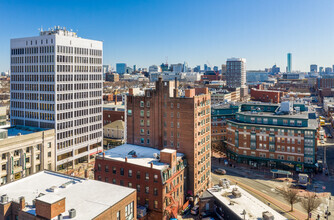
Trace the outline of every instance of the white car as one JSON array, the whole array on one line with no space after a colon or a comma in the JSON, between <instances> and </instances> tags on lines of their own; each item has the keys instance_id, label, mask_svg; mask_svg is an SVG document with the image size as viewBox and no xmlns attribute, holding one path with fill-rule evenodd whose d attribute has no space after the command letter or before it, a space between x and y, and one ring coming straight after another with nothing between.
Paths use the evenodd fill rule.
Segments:
<instances>
[{"instance_id":1,"label":"white car","mask_svg":"<svg viewBox=\"0 0 334 220\"><path fill-rule=\"evenodd\" d=\"M325 144L324 140L321 140L320 142L321 144Z\"/></svg>"}]
</instances>

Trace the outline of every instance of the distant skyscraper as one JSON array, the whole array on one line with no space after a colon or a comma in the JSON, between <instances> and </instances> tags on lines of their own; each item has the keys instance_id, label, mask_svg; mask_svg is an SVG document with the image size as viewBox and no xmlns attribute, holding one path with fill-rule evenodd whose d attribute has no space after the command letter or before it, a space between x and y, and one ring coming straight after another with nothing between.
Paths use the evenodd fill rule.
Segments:
<instances>
[{"instance_id":1,"label":"distant skyscraper","mask_svg":"<svg viewBox=\"0 0 334 220\"><path fill-rule=\"evenodd\" d=\"M119 74L124 74L126 71L126 67L127 67L126 63L117 63L116 66L116 72Z\"/></svg>"},{"instance_id":2,"label":"distant skyscraper","mask_svg":"<svg viewBox=\"0 0 334 220\"><path fill-rule=\"evenodd\" d=\"M160 65L161 69L162 72L167 71L168 71L168 64L167 63L165 64L163 63Z\"/></svg>"},{"instance_id":3,"label":"distant skyscraper","mask_svg":"<svg viewBox=\"0 0 334 220\"><path fill-rule=\"evenodd\" d=\"M55 29L40 32L40 36L14 39L10 40L11 54L11 107L10 112L11 125L22 125L43 128L52 128L56 130L56 158L57 171L84 161L89 161L92 155L102 151L101 143L103 139L102 102L102 58L103 42L87 39L79 38L76 33L57 26ZM34 165L35 158L31 158L30 162ZM19 62L25 58L29 63Z\"/></svg>"},{"instance_id":4,"label":"distant skyscraper","mask_svg":"<svg viewBox=\"0 0 334 220\"><path fill-rule=\"evenodd\" d=\"M194 68L194 72L200 72L200 65L198 65Z\"/></svg>"},{"instance_id":5,"label":"distant skyscraper","mask_svg":"<svg viewBox=\"0 0 334 220\"><path fill-rule=\"evenodd\" d=\"M214 66L213 69L215 72L218 72L218 66Z\"/></svg>"},{"instance_id":6,"label":"distant skyscraper","mask_svg":"<svg viewBox=\"0 0 334 220\"><path fill-rule=\"evenodd\" d=\"M204 64L204 71L208 71L208 67L207 64Z\"/></svg>"},{"instance_id":7,"label":"distant skyscraper","mask_svg":"<svg viewBox=\"0 0 334 220\"><path fill-rule=\"evenodd\" d=\"M276 64L271 68L271 72L272 74L276 74L280 73L280 67L277 67Z\"/></svg>"},{"instance_id":8,"label":"distant skyscraper","mask_svg":"<svg viewBox=\"0 0 334 220\"><path fill-rule=\"evenodd\" d=\"M157 65L153 65L149 66L149 72L158 72L159 70Z\"/></svg>"},{"instance_id":9,"label":"distant skyscraper","mask_svg":"<svg viewBox=\"0 0 334 220\"><path fill-rule=\"evenodd\" d=\"M323 67L319 67L319 73L323 73Z\"/></svg>"},{"instance_id":10,"label":"distant skyscraper","mask_svg":"<svg viewBox=\"0 0 334 220\"><path fill-rule=\"evenodd\" d=\"M287 72L289 72L289 74L292 70L292 55L293 54L289 53L287 55Z\"/></svg>"},{"instance_id":11,"label":"distant skyscraper","mask_svg":"<svg viewBox=\"0 0 334 220\"><path fill-rule=\"evenodd\" d=\"M180 63L178 64L171 64L171 70L175 73L179 73L183 72L184 66L184 65Z\"/></svg>"},{"instance_id":12,"label":"distant skyscraper","mask_svg":"<svg viewBox=\"0 0 334 220\"><path fill-rule=\"evenodd\" d=\"M310 72L316 73L317 71L318 73L318 66L315 64L311 64L310 67Z\"/></svg>"},{"instance_id":13,"label":"distant skyscraper","mask_svg":"<svg viewBox=\"0 0 334 220\"><path fill-rule=\"evenodd\" d=\"M326 67L325 69L325 73L328 74L333 72L332 68L330 67Z\"/></svg>"},{"instance_id":14,"label":"distant skyscraper","mask_svg":"<svg viewBox=\"0 0 334 220\"><path fill-rule=\"evenodd\" d=\"M229 58L231 59L227 59L226 68L226 83L228 86L236 88L237 87L242 87L246 85L246 69L245 67L246 59L242 58Z\"/></svg>"},{"instance_id":15,"label":"distant skyscraper","mask_svg":"<svg viewBox=\"0 0 334 220\"><path fill-rule=\"evenodd\" d=\"M133 65L133 71L136 72L136 65Z\"/></svg>"}]
</instances>

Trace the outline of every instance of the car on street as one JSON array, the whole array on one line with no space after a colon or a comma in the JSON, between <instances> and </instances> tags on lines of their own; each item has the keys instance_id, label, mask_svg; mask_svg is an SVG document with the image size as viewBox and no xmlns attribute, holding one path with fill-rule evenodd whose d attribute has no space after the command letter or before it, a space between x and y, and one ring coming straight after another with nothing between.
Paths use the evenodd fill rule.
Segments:
<instances>
[{"instance_id":1,"label":"car on street","mask_svg":"<svg viewBox=\"0 0 334 220\"><path fill-rule=\"evenodd\" d=\"M199 211L199 206L197 205L195 206L191 209L191 214L194 215L198 215Z\"/></svg>"},{"instance_id":2,"label":"car on street","mask_svg":"<svg viewBox=\"0 0 334 220\"><path fill-rule=\"evenodd\" d=\"M219 169L215 169L214 171L216 174L225 175L226 174L226 170L225 170L221 168L217 168Z\"/></svg>"},{"instance_id":3,"label":"car on street","mask_svg":"<svg viewBox=\"0 0 334 220\"><path fill-rule=\"evenodd\" d=\"M321 140L320 142L321 144L325 144L324 140Z\"/></svg>"}]
</instances>

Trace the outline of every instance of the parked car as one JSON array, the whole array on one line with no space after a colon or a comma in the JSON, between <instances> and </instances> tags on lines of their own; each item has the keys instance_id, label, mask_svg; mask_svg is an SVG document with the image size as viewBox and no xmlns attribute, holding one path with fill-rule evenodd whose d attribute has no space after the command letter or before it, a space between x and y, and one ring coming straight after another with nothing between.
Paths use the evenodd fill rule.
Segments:
<instances>
[{"instance_id":1,"label":"parked car","mask_svg":"<svg viewBox=\"0 0 334 220\"><path fill-rule=\"evenodd\" d=\"M325 144L324 140L321 140L320 142L321 144Z\"/></svg>"},{"instance_id":2,"label":"parked car","mask_svg":"<svg viewBox=\"0 0 334 220\"><path fill-rule=\"evenodd\" d=\"M198 215L199 211L199 206L197 205L195 206L191 209L191 214L194 215Z\"/></svg>"},{"instance_id":3,"label":"parked car","mask_svg":"<svg viewBox=\"0 0 334 220\"><path fill-rule=\"evenodd\" d=\"M214 172L217 174L225 175L226 174L226 170L225 170L221 168L217 168L219 169L215 169Z\"/></svg>"}]
</instances>

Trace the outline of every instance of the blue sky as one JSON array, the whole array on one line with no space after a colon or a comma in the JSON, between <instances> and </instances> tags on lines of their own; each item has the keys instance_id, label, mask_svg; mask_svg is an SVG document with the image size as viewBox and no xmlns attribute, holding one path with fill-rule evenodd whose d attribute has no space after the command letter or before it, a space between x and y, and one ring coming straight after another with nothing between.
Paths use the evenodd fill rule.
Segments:
<instances>
[{"instance_id":1,"label":"blue sky","mask_svg":"<svg viewBox=\"0 0 334 220\"><path fill-rule=\"evenodd\" d=\"M309 64L314 63L320 66L332 66L334 62L334 0L328 0L158 0L111 0L107 1L99 0L59 0L55 1L47 0L40 1L34 0L17 1L13 0L0 0L0 71L9 70L9 43L11 38L34 36L38 35L38 28L42 26L45 30L56 25L65 26L69 29L77 30L80 37L104 41L104 64L110 64L114 67L116 62L125 62L131 65L135 64L139 67L147 67L152 64L160 64L168 58L168 63L188 62L189 66L202 65L208 61L211 65L221 65L230 57L243 57L247 59L247 69L263 69L271 66L275 63L285 70L287 53L292 52L293 70L309 71Z\"/></svg>"}]
</instances>

